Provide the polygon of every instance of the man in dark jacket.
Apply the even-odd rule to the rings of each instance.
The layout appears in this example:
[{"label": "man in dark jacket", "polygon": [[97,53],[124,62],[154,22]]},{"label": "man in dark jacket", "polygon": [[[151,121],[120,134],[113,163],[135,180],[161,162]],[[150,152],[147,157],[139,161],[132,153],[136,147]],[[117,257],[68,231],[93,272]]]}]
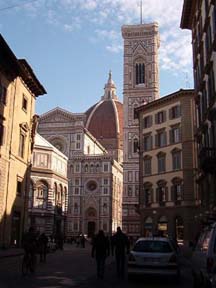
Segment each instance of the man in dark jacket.
[{"label": "man in dark jacket", "polygon": [[125,256],[126,252],[127,254],[129,253],[130,245],[128,238],[122,231],[120,227],[117,227],[117,231],[113,236],[111,242],[112,252],[112,256],[115,250],[117,274],[118,277],[122,278],[124,277],[125,267]]},{"label": "man in dark jacket", "polygon": [[107,237],[105,237],[103,230],[99,230],[98,234],[96,236],[93,240],[92,255],[93,258],[96,257],[97,269],[97,277],[101,279],[103,279],[104,278],[105,262],[107,256],[109,256],[110,249],[109,248],[109,242]]}]

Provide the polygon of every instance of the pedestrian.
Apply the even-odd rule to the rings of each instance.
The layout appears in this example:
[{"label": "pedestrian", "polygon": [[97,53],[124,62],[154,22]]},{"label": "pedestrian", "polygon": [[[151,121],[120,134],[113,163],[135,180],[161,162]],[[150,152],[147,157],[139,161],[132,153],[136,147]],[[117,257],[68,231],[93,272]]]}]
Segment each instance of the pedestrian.
[{"label": "pedestrian", "polygon": [[80,243],[82,248],[85,248],[85,237],[82,233],[80,240]]},{"label": "pedestrian", "polygon": [[103,230],[99,230],[98,234],[97,234],[93,240],[92,252],[92,256],[94,259],[94,257],[96,258],[97,270],[97,276],[99,279],[103,279],[104,278],[105,266],[105,262],[107,257],[109,256],[110,250],[109,242],[107,237],[105,237]]},{"label": "pedestrian", "polygon": [[39,236],[38,241],[38,242],[40,257],[40,262],[46,262],[47,247],[48,243],[48,238],[45,233],[43,233]]},{"label": "pedestrian", "polygon": [[125,264],[126,252],[128,255],[130,247],[130,243],[128,237],[122,231],[120,227],[117,227],[117,231],[113,236],[111,241],[112,255],[115,253],[116,263],[117,276],[120,278],[124,278],[125,268]]}]

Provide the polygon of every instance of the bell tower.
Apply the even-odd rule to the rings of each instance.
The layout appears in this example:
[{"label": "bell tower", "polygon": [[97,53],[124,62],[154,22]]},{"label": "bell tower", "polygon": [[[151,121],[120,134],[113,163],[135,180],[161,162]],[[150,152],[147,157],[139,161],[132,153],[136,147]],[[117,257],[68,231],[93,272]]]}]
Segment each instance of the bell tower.
[{"label": "bell tower", "polygon": [[124,126],[124,148],[123,163],[124,185],[123,208],[123,229],[130,235],[135,235],[139,236],[140,232],[140,220],[139,216],[135,211],[135,205],[138,204],[139,196],[139,164],[138,143],[139,137],[138,124],[138,120],[134,118],[134,108],[159,98],[159,76],[158,51],[160,44],[159,32],[157,23],[146,24],[135,25],[126,25],[122,26],[122,36],[124,40],[124,44],[123,91]]}]

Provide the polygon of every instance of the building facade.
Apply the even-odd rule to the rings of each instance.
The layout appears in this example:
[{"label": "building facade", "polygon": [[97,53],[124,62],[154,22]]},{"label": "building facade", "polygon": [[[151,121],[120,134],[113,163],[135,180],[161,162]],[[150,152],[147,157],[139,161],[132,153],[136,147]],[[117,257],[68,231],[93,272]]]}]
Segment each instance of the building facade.
[{"label": "building facade", "polygon": [[201,209],[199,217],[201,222],[211,221],[212,217],[215,221],[216,213],[216,129],[216,6],[215,1],[205,0],[194,1],[190,0],[184,0],[181,23],[181,28],[186,29],[190,29],[192,33],[193,59],[194,78],[196,94],[197,122],[197,130],[196,135],[198,146],[198,158],[199,170],[197,176],[197,181],[199,184],[199,194],[201,202]]},{"label": "building facade", "polygon": [[46,235],[57,237],[65,234],[66,230],[66,219],[67,213],[68,191],[67,166],[68,159],[65,155],[38,134],[36,134],[32,158],[31,175],[31,179],[29,188],[28,207],[28,225],[34,227],[35,231],[47,233]]},{"label": "building facade", "polygon": [[175,238],[179,241],[187,242],[196,236],[196,228],[195,217],[199,203],[198,199],[196,181],[196,147],[194,137],[196,127],[195,124],[195,98],[194,90],[179,90],[179,91],[134,109],[139,120],[140,158],[140,203],[139,210],[141,217],[141,231],[142,235],[163,234]]},{"label": "building facade", "polygon": [[90,237],[100,229],[110,234],[116,230],[117,226],[121,226],[122,222],[122,199],[123,179],[122,158],[122,114],[122,105],[118,100],[115,92],[116,89],[110,73],[107,84],[105,86],[105,92],[100,101],[87,110],[86,113],[76,114],[57,108],[40,116],[39,133],[63,153],[68,157],[68,178],[69,182],[68,195],[67,232],[67,237],[72,237],[84,233]]},{"label": "building facade", "polygon": [[27,217],[27,197],[30,175],[30,163],[37,118],[34,114],[35,104],[36,97],[46,93],[43,87],[38,80],[26,60],[18,60],[0,34],[0,52],[2,56],[0,62],[0,246],[19,245],[20,243],[25,226]]},{"label": "building facade", "polygon": [[123,157],[124,183],[123,206],[123,229],[128,235],[135,236],[140,235],[140,217],[136,212],[135,205],[138,205],[139,199],[139,160],[138,147],[139,137],[138,120],[134,118],[134,109],[144,103],[150,102],[159,98],[159,78],[158,51],[160,44],[158,28],[157,22],[152,24],[130,25],[126,25],[122,27],[122,34],[124,41],[124,85],[123,89],[124,123],[124,153]]}]

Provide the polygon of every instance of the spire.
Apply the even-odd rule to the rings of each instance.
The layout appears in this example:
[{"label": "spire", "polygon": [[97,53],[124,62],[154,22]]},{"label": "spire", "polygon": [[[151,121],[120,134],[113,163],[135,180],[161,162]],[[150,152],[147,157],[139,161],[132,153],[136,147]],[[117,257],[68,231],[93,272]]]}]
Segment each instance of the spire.
[{"label": "spire", "polygon": [[104,88],[105,92],[103,97],[101,98],[104,99],[117,99],[116,91],[116,87],[114,81],[112,79],[112,73],[110,69],[109,74],[109,75],[107,83],[106,83]]}]

